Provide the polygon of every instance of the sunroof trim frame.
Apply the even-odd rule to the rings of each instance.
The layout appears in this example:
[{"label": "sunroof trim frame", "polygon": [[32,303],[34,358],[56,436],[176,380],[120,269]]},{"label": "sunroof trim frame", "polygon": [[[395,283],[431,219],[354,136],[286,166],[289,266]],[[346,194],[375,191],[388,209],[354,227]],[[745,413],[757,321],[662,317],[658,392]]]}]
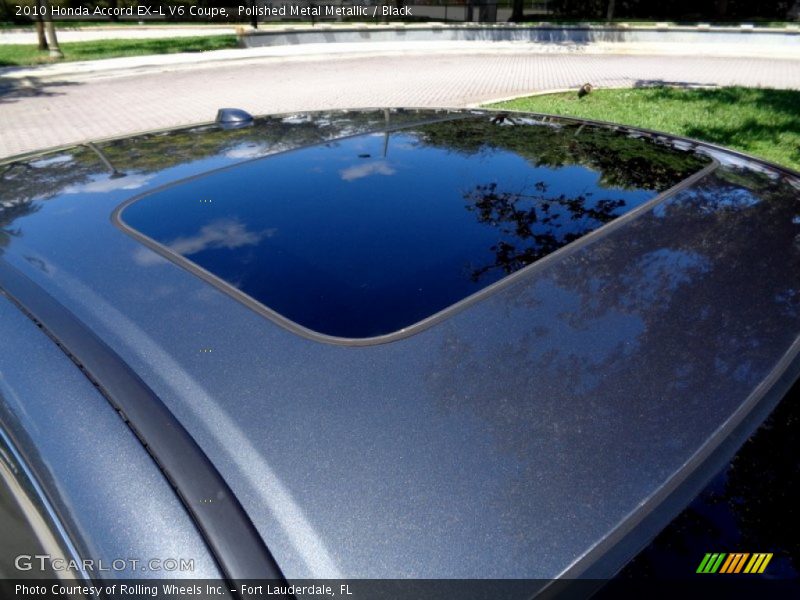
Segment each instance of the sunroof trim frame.
[{"label": "sunroof trim frame", "polygon": [[[115,208],[111,215],[111,221],[115,226],[167,260],[187,270],[254,311],[295,334],[310,340],[334,345],[355,347],[372,346],[393,342],[416,334],[442,321],[493,294],[531,275],[551,262],[565,257],[609,234],[613,231],[715,171],[721,165],[715,157],[709,156],[711,162],[705,167],[635,208],[540,259],[411,325],[390,333],[361,338],[351,338],[321,333],[297,323],[274,310],[197,264],[126,224],[122,217],[125,209],[144,197],[187,182],[262,159],[313,147],[327,142],[315,142],[247,160],[162,185],[132,197]],[[416,125],[442,122],[505,112],[501,111],[466,111],[462,113],[451,113],[448,117],[395,127],[389,127],[333,138],[329,142],[344,140],[367,134],[400,131]],[[657,132],[631,127],[569,118],[573,122],[581,122],[606,128],[612,127],[652,134]],[[703,142],[666,134],[658,134],[670,139],[690,141],[704,147]],[[552,116],[531,114],[531,116]]]}]

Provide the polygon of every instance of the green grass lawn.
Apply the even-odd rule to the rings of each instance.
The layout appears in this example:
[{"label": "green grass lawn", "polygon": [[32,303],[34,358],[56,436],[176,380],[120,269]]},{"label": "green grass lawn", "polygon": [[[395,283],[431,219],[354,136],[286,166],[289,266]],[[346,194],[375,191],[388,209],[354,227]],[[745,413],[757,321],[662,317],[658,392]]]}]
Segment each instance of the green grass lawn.
[{"label": "green grass lawn", "polygon": [[581,99],[573,92],[528,97],[492,105],[490,107],[588,118],[642,127],[676,134],[726,146],[796,169],[800,171],[800,92],[788,90],[754,89],[731,87],[712,89],[683,89],[664,87],[598,90]]},{"label": "green grass lawn", "polygon": [[[60,45],[65,56],[63,61],[76,61],[128,56],[187,52],[198,52],[237,47],[237,38],[233,35],[221,35],[178,38],[103,40],[83,42],[64,43]],[[53,62],[47,52],[38,52],[36,45],[18,44],[0,45],[0,66],[24,66],[42,64]]]}]

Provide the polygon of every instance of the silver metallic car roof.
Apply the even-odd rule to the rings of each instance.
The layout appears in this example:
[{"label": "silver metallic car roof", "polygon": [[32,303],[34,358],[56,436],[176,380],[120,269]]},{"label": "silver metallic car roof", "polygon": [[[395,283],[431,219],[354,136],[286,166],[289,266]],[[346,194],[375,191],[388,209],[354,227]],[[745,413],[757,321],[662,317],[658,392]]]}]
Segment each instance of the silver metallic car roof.
[{"label": "silver metallic car roof", "polygon": [[[383,111],[275,116],[259,120],[250,128],[223,130],[211,125],[72,148],[0,166],[0,259],[36,284],[104,342],[159,398],[224,478],[287,578],[522,578],[609,577],[671,519],[733,453],[796,378],[800,314],[800,184],[793,173],[702,144],[661,137],[661,142],[692,149],[713,160],[708,167],[643,207],[514,275],[510,281],[408,336],[370,346],[333,345],[295,334],[148,248],[113,224],[111,214],[133,196],[240,160],[385,127]],[[447,113],[402,111],[391,114],[404,123],[449,117]],[[535,122],[563,122],[551,117],[530,116]]]}]

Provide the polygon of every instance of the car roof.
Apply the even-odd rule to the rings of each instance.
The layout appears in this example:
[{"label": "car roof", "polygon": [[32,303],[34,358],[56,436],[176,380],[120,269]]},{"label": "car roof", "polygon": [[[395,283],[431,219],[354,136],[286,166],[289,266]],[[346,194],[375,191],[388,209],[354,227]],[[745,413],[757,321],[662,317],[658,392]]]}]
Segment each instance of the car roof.
[{"label": "car roof", "polygon": [[383,132],[363,133],[254,159],[186,179],[137,196],[120,206],[113,216],[116,224],[163,256],[187,268],[272,319],[312,339],[349,344],[381,343],[415,331],[457,304],[490,292],[496,283],[633,210],[707,166],[711,159],[660,141],[602,127],[573,123],[543,123],[521,117],[499,119],[464,113],[393,129],[389,116]]},{"label": "car roof", "polygon": [[[288,579],[310,577],[550,578],[575,575],[610,576],[688,501],[758,423],[796,376],[800,258],[797,176],[787,171],[706,145],[626,128],[618,133],[696,152],[704,166],[624,216],[520,271],[505,284],[408,335],[370,346],[334,344],[297,334],[141,243],[112,222],[112,214],[125,202],[183,180],[254,157],[386,129],[386,111],[350,111],[264,117],[248,128],[225,130],[212,124],[77,147],[4,165],[0,215],[2,260],[30,279],[96,334],[159,398],[222,475]],[[450,118],[448,111],[390,111],[398,127]],[[571,126],[575,121],[528,114],[529,127]],[[480,119],[495,119],[496,113],[468,112]]]}]

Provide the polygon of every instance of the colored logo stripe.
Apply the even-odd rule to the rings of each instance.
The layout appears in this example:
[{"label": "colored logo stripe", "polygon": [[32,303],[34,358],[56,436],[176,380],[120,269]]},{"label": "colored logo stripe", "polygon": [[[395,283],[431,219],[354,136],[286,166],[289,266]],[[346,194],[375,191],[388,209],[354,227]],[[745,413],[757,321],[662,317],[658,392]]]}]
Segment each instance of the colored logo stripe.
[{"label": "colored logo stripe", "polygon": [[732,574],[741,572],[751,574],[763,574],[767,566],[773,557],[773,553],[733,553],[729,554],[725,553],[706,553],[696,571],[697,573],[710,574],[718,573]]},{"label": "colored logo stripe", "polygon": [[761,553],[757,554],[754,554],[744,571],[746,573],[763,573],[771,559],[773,555],[772,553]]},{"label": "colored logo stripe", "polygon": [[716,573],[727,553],[707,553],[696,572],[699,573]]},{"label": "colored logo stripe", "polygon": [[749,553],[733,553],[730,554],[720,570],[720,573],[737,573],[740,571],[749,555]]}]

